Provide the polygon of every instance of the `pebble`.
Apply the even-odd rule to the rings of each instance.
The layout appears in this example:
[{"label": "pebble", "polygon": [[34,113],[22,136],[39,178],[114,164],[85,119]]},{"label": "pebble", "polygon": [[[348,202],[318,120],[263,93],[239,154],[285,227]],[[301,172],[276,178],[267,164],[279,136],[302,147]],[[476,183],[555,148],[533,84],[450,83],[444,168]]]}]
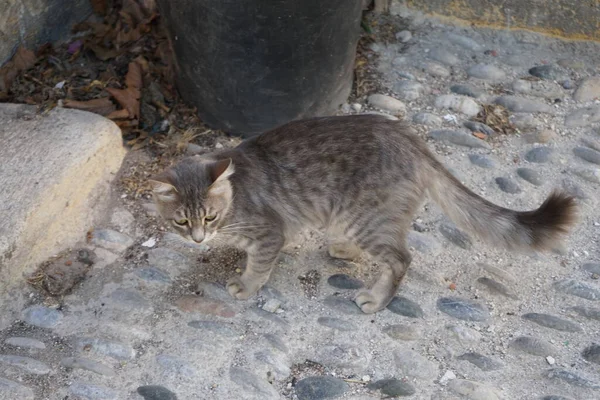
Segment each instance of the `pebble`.
[{"label": "pebble", "polygon": [[212,315],[227,318],[232,318],[237,314],[228,305],[221,301],[201,296],[192,295],[188,295],[182,297],[175,302],[176,305],[181,311],[189,313],[196,313],[204,315]]},{"label": "pebble", "polygon": [[150,302],[136,290],[126,289],[119,288],[112,292],[109,298],[112,303],[117,307],[122,310],[127,310],[131,311],[140,310],[148,310],[152,308],[152,306]]},{"label": "pebble", "polygon": [[397,32],[395,36],[397,40],[398,40],[403,43],[405,43],[411,40],[412,36],[412,34],[411,32],[407,30],[402,30],[404,31]]},{"label": "pebble", "polygon": [[444,374],[439,380],[439,384],[443,386],[447,385],[449,381],[450,381],[457,378],[454,372],[450,370],[449,370],[444,373]]},{"label": "pebble", "polygon": [[503,269],[499,268],[495,266],[484,263],[476,263],[479,267],[493,275],[497,278],[506,282],[512,283],[516,283],[517,279],[514,275]]},{"label": "pebble", "polygon": [[504,177],[496,177],[495,181],[499,188],[506,193],[513,194],[517,194],[522,192],[522,189],[512,180],[508,178]]},{"label": "pebble", "polygon": [[573,111],[565,117],[565,126],[569,128],[588,126],[592,124],[600,121],[600,106],[592,106],[583,108]]},{"label": "pebble", "polygon": [[517,300],[517,296],[512,293],[505,285],[490,278],[486,277],[481,277],[477,279],[477,282],[483,285],[487,288],[492,292],[501,294],[509,298]]},{"label": "pebble", "polygon": [[0,355],[0,364],[3,364],[18,368],[30,374],[39,375],[44,375],[48,374],[51,370],[49,366],[42,362],[29,357],[25,357],[12,355]]},{"label": "pebble", "polygon": [[413,326],[400,324],[394,324],[386,327],[382,329],[383,332],[393,339],[398,340],[406,341],[417,340],[421,338],[421,332]]},{"label": "pebble", "polygon": [[462,360],[467,361],[484,371],[492,371],[501,369],[503,366],[501,363],[491,358],[475,352],[469,352],[457,357],[458,360]]},{"label": "pebble", "polygon": [[496,99],[495,103],[504,107],[513,112],[520,113],[553,113],[554,109],[550,106],[544,103],[538,101],[516,96],[508,95],[504,95]]},{"label": "pebble", "polygon": [[468,69],[467,73],[470,77],[487,80],[496,81],[504,79],[506,77],[506,73],[501,69],[493,65],[489,64],[476,64]]},{"label": "pebble", "polygon": [[523,130],[529,130],[534,129],[538,127],[543,123],[534,116],[530,114],[520,113],[510,115],[509,119],[512,124],[518,129]]},{"label": "pebble", "polygon": [[401,99],[407,101],[413,101],[421,97],[426,91],[425,86],[417,82],[413,81],[409,81],[405,80],[399,82],[394,85],[393,90],[398,96]]},{"label": "pebble", "polygon": [[489,158],[483,155],[477,154],[469,154],[469,159],[471,163],[482,168],[490,169],[495,167],[495,163]]},{"label": "pebble", "polygon": [[524,168],[518,168],[517,171],[517,175],[526,181],[536,186],[542,186],[544,183],[544,181],[540,174],[536,171],[532,169],[523,167]]},{"label": "pebble", "polygon": [[582,265],[582,269],[591,273],[600,275],[600,263],[586,263]]},{"label": "pebble", "polygon": [[554,152],[552,148],[546,147],[539,146],[541,147],[536,147],[530,150],[526,153],[524,157],[526,161],[534,163],[546,163],[551,160],[551,158]]},{"label": "pebble", "polygon": [[576,374],[576,373],[564,369],[558,368],[553,368],[544,372],[543,376],[550,379],[555,380],[561,381],[575,386],[594,389],[600,389],[600,384],[594,382],[589,379]]},{"label": "pebble", "polygon": [[367,348],[360,346],[344,345],[327,345],[322,347],[316,351],[315,356],[310,359],[324,365],[326,365],[331,368],[345,369],[348,373],[361,372],[366,368],[372,358]]},{"label": "pebble", "polygon": [[87,352],[91,351],[119,360],[125,361],[135,358],[136,352],[130,345],[124,343],[113,341],[96,338],[81,338],[77,340],[77,347],[80,352]]},{"label": "pebble", "polygon": [[194,321],[190,321],[188,324],[189,327],[196,329],[208,331],[214,334],[227,337],[236,337],[241,335],[235,328],[232,324],[222,322],[214,321],[208,321],[196,320]]},{"label": "pebble", "polygon": [[392,378],[393,379],[384,379],[373,382],[367,385],[367,389],[372,390],[379,390],[382,395],[392,397],[402,397],[411,396],[417,393],[415,389],[410,383],[396,379]]},{"label": "pebble", "polygon": [[465,233],[451,223],[443,223],[439,225],[439,230],[445,238],[449,240],[450,242],[463,249],[467,250],[471,249],[472,245],[472,241],[470,237]]},{"label": "pebble", "polygon": [[397,367],[403,378],[404,377],[412,377],[424,380],[431,380],[432,377],[437,375],[438,371],[438,365],[412,350],[406,349],[401,349],[394,352],[394,360]]},{"label": "pebble", "polygon": [[176,377],[194,378],[197,377],[199,372],[194,365],[189,362],[177,357],[165,354],[160,354],[156,356],[156,360],[160,367],[162,368],[163,372],[169,376]]},{"label": "pebble", "polygon": [[42,328],[48,328],[50,329],[56,327],[63,318],[63,314],[57,310],[45,307],[38,305],[34,305],[23,310],[22,317],[23,321],[30,325],[36,326]]},{"label": "pebble", "polygon": [[541,339],[536,338],[527,336],[518,337],[510,343],[510,347],[517,350],[524,352],[531,355],[546,357],[550,354],[556,354],[556,349],[551,344]]},{"label": "pebble", "polygon": [[554,285],[557,290],[567,294],[573,295],[584,299],[596,301],[600,300],[600,289],[586,283],[582,282],[572,279],[567,279],[556,282]]},{"label": "pebble", "polygon": [[417,124],[434,127],[439,127],[443,124],[442,118],[434,114],[425,112],[421,112],[413,115],[413,123]]},{"label": "pebble", "polygon": [[450,91],[458,95],[462,95],[474,98],[479,98],[485,94],[484,91],[471,85],[465,84],[455,84],[450,87]]},{"label": "pebble", "polygon": [[117,399],[121,397],[120,393],[110,388],[104,386],[87,383],[79,382],[74,382],[69,388],[69,392],[76,398],[82,398],[88,400],[112,400]]},{"label": "pebble", "polygon": [[325,297],[324,304],[326,305],[334,310],[339,311],[344,314],[351,315],[364,315],[360,309],[354,302],[348,299],[337,296],[332,296]]},{"label": "pebble", "polygon": [[271,298],[266,301],[261,308],[265,311],[272,313],[273,313],[277,312],[280,308],[282,304],[279,300],[275,298]]},{"label": "pebble", "polygon": [[148,267],[144,268],[140,268],[135,270],[135,275],[144,280],[149,282],[167,284],[171,283],[171,279],[167,273],[157,268],[153,267]]},{"label": "pebble", "polygon": [[355,330],[355,326],[351,323],[338,318],[328,317],[320,317],[317,319],[317,323],[323,326],[341,331],[350,331]]},{"label": "pebble", "polygon": [[437,300],[437,306],[439,310],[455,318],[468,321],[486,321],[490,316],[489,311],[482,305],[474,301],[457,297],[443,297]]},{"label": "pebble", "polygon": [[358,103],[354,103],[351,105],[352,109],[356,112],[360,112],[361,111],[363,107],[362,104]]},{"label": "pebble", "polygon": [[480,341],[482,337],[480,333],[470,328],[458,325],[447,325],[446,328],[450,333],[450,337],[454,339],[463,346],[470,346]]},{"label": "pebble", "polygon": [[[228,302],[232,302],[233,300],[232,296],[228,293],[224,285],[222,285],[212,282],[203,282],[199,282],[197,287],[197,291],[203,295],[210,298],[219,300],[226,303]],[[260,293],[265,298],[263,291],[267,286],[264,286]]]},{"label": "pebble", "polygon": [[587,199],[587,196],[581,187],[571,179],[566,178],[562,180],[562,189],[568,194],[576,198],[577,199],[583,200]]},{"label": "pebble", "polygon": [[30,338],[22,337],[10,337],[5,340],[6,344],[16,347],[32,349],[41,350],[45,349],[46,345],[42,342],[38,340]]},{"label": "pebble", "polygon": [[446,65],[453,66],[460,64],[460,59],[454,54],[447,50],[443,48],[435,48],[428,53],[428,57],[434,60]]},{"label": "pebble", "polygon": [[350,290],[363,288],[365,284],[361,281],[345,274],[335,274],[330,276],[327,281],[330,286],[341,289],[346,289]]},{"label": "pebble", "polygon": [[406,108],[405,104],[401,101],[389,96],[381,94],[373,94],[368,97],[368,102],[372,107],[393,113],[406,113]]},{"label": "pebble", "polygon": [[159,385],[149,385],[145,386],[141,386],[137,388],[137,393],[145,399],[143,400],[177,400],[177,395],[164,387]]},{"label": "pebble", "polygon": [[476,116],[480,111],[480,107],[472,98],[458,95],[454,94],[449,94],[445,95],[441,95],[437,97],[434,104],[436,108],[441,109],[449,109],[453,111],[462,113],[470,117]]},{"label": "pebble", "polygon": [[62,367],[74,369],[81,369],[89,371],[96,373],[100,375],[111,376],[115,375],[114,371],[109,367],[101,363],[88,359],[84,358],[70,357],[66,357],[60,360],[60,364]]},{"label": "pebble", "polygon": [[407,236],[407,245],[411,248],[413,248],[418,251],[425,254],[430,254],[434,255],[440,252],[443,246],[433,236],[426,234],[414,231],[410,231]]},{"label": "pebble", "polygon": [[486,135],[490,136],[495,134],[495,132],[492,128],[485,124],[480,122],[470,121],[466,121],[462,124],[471,131],[474,132],[480,132],[485,134]]},{"label": "pebble", "polygon": [[552,356],[548,356],[547,355],[546,360],[549,365],[553,365],[557,362],[556,361]]},{"label": "pebble", "polygon": [[176,271],[180,270],[187,269],[189,263],[189,259],[182,254],[176,251],[162,247],[151,249],[147,254],[148,256],[148,261],[150,265],[163,269],[167,271],[176,270]]},{"label": "pebble", "polygon": [[586,147],[577,147],[573,149],[573,153],[578,157],[590,163],[594,163],[595,164],[600,165],[600,152]]},{"label": "pebble", "polygon": [[291,371],[290,367],[287,364],[285,356],[267,349],[256,352],[254,355],[255,359],[261,362],[266,365],[271,373],[274,374],[276,379],[280,380],[284,380],[290,375]]},{"label": "pebble", "polygon": [[582,330],[579,325],[567,320],[552,315],[540,313],[529,313],[522,315],[523,319],[533,322],[541,326],[561,331],[568,332],[581,332]]},{"label": "pebble", "polygon": [[405,297],[399,296],[395,296],[388,305],[387,309],[396,314],[412,318],[424,318],[424,313],[422,309],[418,304],[411,300]]},{"label": "pebble", "polygon": [[592,344],[583,350],[582,355],[582,356],[586,361],[600,365],[600,345],[596,344]]},{"label": "pebble", "polygon": [[350,388],[343,380],[329,376],[312,376],[300,380],[296,383],[295,392],[299,400],[317,400],[340,397]]},{"label": "pebble", "polygon": [[596,76],[584,79],[580,84],[576,90],[573,95],[574,100],[581,102],[586,102],[594,100],[600,97],[600,77]]},{"label": "pebble", "polygon": [[600,142],[598,141],[586,138],[582,138],[581,141],[585,146],[600,152]]},{"label": "pebble", "polygon": [[550,396],[545,396],[540,400],[573,400],[572,398],[568,398],[563,396],[555,395],[548,395]]},{"label": "pebble", "polygon": [[551,64],[536,66],[530,69],[529,72],[532,75],[542,79],[549,80],[562,80],[566,78],[566,75],[564,70],[558,66]]},{"label": "pebble", "polygon": [[476,52],[482,51],[483,49],[481,45],[473,39],[466,36],[459,35],[452,33],[447,33],[446,37],[449,41],[466,49]]},{"label": "pebble", "polygon": [[461,379],[454,379],[449,384],[449,388],[454,392],[471,400],[502,400],[503,398],[498,390],[485,384],[473,381]]},{"label": "pebble", "polygon": [[545,129],[538,132],[531,133],[524,136],[525,142],[531,144],[536,143],[540,143],[544,144],[549,142],[556,138],[556,136],[553,131],[548,129]]},{"label": "pebble", "polygon": [[450,76],[450,71],[446,68],[440,64],[436,62],[425,62],[423,65],[423,70],[431,75],[436,77],[445,78]]},{"label": "pebble", "polygon": [[577,306],[576,307],[572,307],[571,310],[582,316],[593,320],[600,321],[600,309],[593,308],[589,307]]},{"label": "pebble", "polygon": [[133,239],[126,235],[116,231],[108,229],[95,229],[92,233],[91,243],[100,247],[110,250],[118,252],[122,252],[135,243]]},{"label": "pebble", "polygon": [[490,145],[484,141],[477,138],[473,136],[468,133],[461,131],[445,129],[441,129],[439,130],[434,130],[429,133],[429,137],[435,140],[453,144],[466,147],[475,148],[479,148],[490,149]]},{"label": "pebble", "polygon": [[34,393],[31,389],[20,384],[1,377],[0,378],[0,398],[6,399],[23,400],[34,400]]},{"label": "pebble", "polygon": [[231,380],[242,387],[247,391],[251,392],[258,395],[258,398],[264,399],[279,398],[278,394],[271,384],[250,372],[238,367],[231,367],[229,373]]}]

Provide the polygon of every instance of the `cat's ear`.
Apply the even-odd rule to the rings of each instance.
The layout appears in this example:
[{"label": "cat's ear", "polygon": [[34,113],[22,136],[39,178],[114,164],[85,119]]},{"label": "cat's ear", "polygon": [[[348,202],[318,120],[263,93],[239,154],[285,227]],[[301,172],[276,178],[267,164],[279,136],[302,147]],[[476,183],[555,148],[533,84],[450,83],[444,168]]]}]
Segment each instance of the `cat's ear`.
[{"label": "cat's ear", "polygon": [[235,169],[232,161],[230,158],[228,159],[221,160],[213,163],[208,166],[209,174],[213,183],[222,182],[226,180],[230,176],[234,173]]},{"label": "cat's ear", "polygon": [[148,181],[152,188],[153,193],[156,199],[165,202],[167,202],[175,200],[177,192],[177,189],[173,186],[170,174],[168,171],[153,177]]}]

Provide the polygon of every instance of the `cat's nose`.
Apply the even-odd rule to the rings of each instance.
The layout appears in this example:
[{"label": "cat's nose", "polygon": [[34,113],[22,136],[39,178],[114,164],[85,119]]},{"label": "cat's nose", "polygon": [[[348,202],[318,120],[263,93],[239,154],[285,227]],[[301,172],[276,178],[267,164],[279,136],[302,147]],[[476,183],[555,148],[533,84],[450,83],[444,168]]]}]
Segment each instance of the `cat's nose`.
[{"label": "cat's nose", "polygon": [[191,234],[193,241],[197,243],[201,243],[204,239],[205,237],[203,229],[193,229]]}]

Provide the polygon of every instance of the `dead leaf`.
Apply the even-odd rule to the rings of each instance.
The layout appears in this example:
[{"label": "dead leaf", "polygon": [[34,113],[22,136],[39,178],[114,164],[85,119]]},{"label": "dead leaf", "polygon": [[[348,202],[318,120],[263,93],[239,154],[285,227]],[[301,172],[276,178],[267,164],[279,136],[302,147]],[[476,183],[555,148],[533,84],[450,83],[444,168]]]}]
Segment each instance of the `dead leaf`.
[{"label": "dead leaf", "polygon": [[116,57],[120,55],[121,51],[114,49],[108,49],[102,46],[93,43],[89,41],[85,44],[87,48],[93,51],[97,58],[103,61],[107,61],[108,60]]},{"label": "dead leaf", "polygon": [[20,73],[29,69],[35,65],[37,58],[33,52],[23,47],[19,47],[11,60],[4,65],[0,70],[0,91],[4,91],[8,92],[12,83]]},{"label": "dead leaf", "polygon": [[119,119],[125,119],[129,118],[129,113],[127,109],[121,109],[112,112],[106,116],[108,118],[112,120]]},{"label": "dead leaf", "polygon": [[142,66],[137,62],[135,61],[128,64],[128,71],[125,78],[125,83],[128,88],[141,89],[143,84],[142,77]]},{"label": "dead leaf", "polygon": [[134,88],[120,89],[110,88],[106,88],[106,90],[122,107],[128,111],[129,118],[134,119],[138,119],[140,112],[140,91]]},{"label": "dead leaf", "polygon": [[145,15],[137,1],[133,0],[123,0],[123,5],[120,14],[126,14],[130,15],[136,25],[145,19]]},{"label": "dead leaf", "polygon": [[473,132],[473,136],[477,136],[476,137],[483,140],[487,138],[487,135],[481,132]]},{"label": "dead leaf", "polygon": [[104,116],[110,115],[116,109],[115,105],[111,102],[109,98],[105,97],[86,101],[78,101],[69,99],[65,99],[63,104],[65,108],[70,108],[88,111]]}]

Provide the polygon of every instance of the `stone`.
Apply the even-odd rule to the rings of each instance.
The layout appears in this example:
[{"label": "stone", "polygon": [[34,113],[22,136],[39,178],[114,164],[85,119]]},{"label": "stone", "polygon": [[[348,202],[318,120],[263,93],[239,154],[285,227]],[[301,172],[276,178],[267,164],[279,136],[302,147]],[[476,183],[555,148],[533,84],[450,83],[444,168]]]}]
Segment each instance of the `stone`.
[{"label": "stone", "polygon": [[493,65],[489,64],[477,64],[467,69],[467,74],[471,77],[485,80],[496,81],[504,79],[506,77],[506,73],[501,69]]},{"label": "stone", "polygon": [[447,50],[443,48],[433,48],[429,53],[427,53],[428,57],[434,60],[446,65],[453,66],[460,64],[460,59],[454,54]]},{"label": "stone", "polygon": [[30,338],[24,337],[10,337],[5,340],[6,344],[16,347],[26,348],[29,349],[42,350],[46,348],[46,345],[42,342],[38,340]]},{"label": "stone", "polygon": [[566,178],[562,180],[561,185],[564,192],[572,196],[577,199],[583,200],[587,199],[587,196],[583,190],[577,183],[570,179]]},{"label": "stone", "polygon": [[573,111],[565,117],[565,126],[568,128],[581,127],[588,126],[592,124],[600,121],[600,106],[592,106],[579,109]]},{"label": "stone", "polygon": [[93,231],[92,236],[91,242],[95,245],[106,249],[118,252],[123,252],[134,243],[133,239],[132,239],[126,235],[113,230],[107,229],[97,229]]},{"label": "stone", "polygon": [[550,396],[545,396],[540,400],[573,400],[572,398],[568,398],[563,396],[553,395],[548,395]]},{"label": "stone", "polygon": [[541,125],[541,121],[531,114],[519,113],[518,114],[514,114],[509,117],[509,121],[518,129],[523,130],[528,130],[535,129]]},{"label": "stone", "polygon": [[191,363],[178,357],[170,355],[164,354],[160,354],[156,356],[156,360],[158,364],[166,375],[172,377],[194,378],[198,376],[199,372],[195,366]]},{"label": "stone", "polygon": [[528,94],[531,92],[532,88],[532,82],[527,80],[519,79],[513,82],[512,87],[512,88],[515,93]]},{"label": "stone", "polygon": [[48,374],[51,370],[49,366],[44,363],[29,357],[25,357],[12,355],[4,355],[0,354],[0,364],[3,364],[15,367],[27,373],[37,375],[44,375]]},{"label": "stone", "polygon": [[268,369],[267,375],[269,372],[274,375],[275,379],[282,380],[287,378],[290,374],[291,370],[287,363],[285,356],[279,353],[276,353],[270,349],[266,349],[255,352],[254,356],[256,360],[264,364]]},{"label": "stone", "polygon": [[315,356],[311,358],[311,360],[330,368],[343,369],[349,373],[360,373],[367,367],[371,359],[371,356],[368,349],[362,346],[355,346],[342,344],[340,345],[326,345],[320,348],[315,352]]},{"label": "stone", "polygon": [[556,83],[547,81],[531,81],[519,79],[513,82],[512,88],[515,93],[533,95],[531,96],[542,97],[548,99],[560,99],[565,96],[561,86]]},{"label": "stone", "polygon": [[582,265],[582,269],[591,273],[600,275],[600,263],[586,263]]},{"label": "stone", "polygon": [[552,315],[539,313],[527,313],[522,316],[523,319],[533,322],[541,326],[561,331],[568,332],[581,332],[582,330],[580,326],[572,322]]},{"label": "stone", "polygon": [[482,51],[483,47],[477,42],[471,38],[465,36],[459,35],[452,33],[447,33],[445,36],[450,42],[457,45],[469,50],[476,52]]},{"label": "stone", "polygon": [[[35,267],[66,248],[72,247],[82,239],[108,206],[110,183],[119,169],[126,152],[123,146],[121,130],[111,121],[98,115],[87,112],[56,107],[47,113],[39,114],[37,106],[0,103],[0,158],[2,162],[0,173],[0,186],[12,189],[0,191],[0,226],[0,299],[4,299],[4,294],[22,282],[22,277],[32,272]],[[0,317],[0,326],[12,319],[13,307],[22,307],[12,296],[10,303],[0,303],[0,309],[5,310]]]},{"label": "stone", "polygon": [[177,400],[176,394],[164,387],[159,385],[148,385],[144,386],[137,387],[137,393],[145,399],[143,400]]},{"label": "stone", "polygon": [[411,32],[407,30],[402,30],[404,31],[397,32],[395,36],[397,40],[398,40],[403,43],[406,43],[410,41],[412,37],[412,33]]},{"label": "stone", "polygon": [[434,114],[425,112],[421,112],[413,115],[413,123],[433,127],[440,127],[443,123],[442,119],[438,116]]},{"label": "stone", "polygon": [[435,140],[453,144],[466,147],[475,148],[480,148],[489,149],[490,145],[482,140],[479,139],[465,132],[461,131],[445,129],[438,130],[434,130],[429,133],[429,137]]},{"label": "stone", "polygon": [[600,345],[596,344],[592,344],[583,350],[582,355],[582,356],[586,361],[600,365]]},{"label": "stone", "polygon": [[413,248],[418,251],[425,254],[436,254],[440,252],[442,248],[441,244],[432,236],[422,233],[414,231],[410,231],[407,236],[407,245],[411,248]]},{"label": "stone", "polygon": [[269,299],[263,304],[261,308],[265,311],[271,313],[276,313],[280,308],[282,304],[279,300],[275,298],[270,298],[272,299]]},{"label": "stone", "polygon": [[413,326],[400,324],[396,324],[385,327],[382,331],[386,334],[393,339],[397,340],[406,341],[417,340],[421,338],[421,332]]},{"label": "stone", "polygon": [[495,103],[502,106],[506,108],[510,111],[518,113],[553,113],[554,109],[550,106],[546,104],[542,103],[538,101],[516,96],[508,95],[504,95],[496,99]]},{"label": "stone", "polygon": [[195,321],[190,321],[188,324],[189,327],[205,331],[222,336],[227,337],[236,337],[242,334],[231,324],[222,322],[214,321],[203,321],[197,320]]},{"label": "stone", "polygon": [[592,139],[586,138],[582,138],[581,141],[585,146],[597,151],[600,152],[600,142]]},{"label": "stone", "polygon": [[554,153],[552,149],[548,147],[544,147],[540,146],[541,147],[535,147],[527,152],[524,157],[526,161],[533,163],[546,163],[550,161]]},{"label": "stone", "polygon": [[46,328],[50,329],[55,327],[59,324],[63,317],[63,315],[60,311],[42,306],[38,305],[34,305],[25,309],[22,313],[22,317],[23,321],[30,325],[36,326],[42,328]]},{"label": "stone", "polygon": [[556,136],[553,131],[548,129],[545,129],[540,131],[524,135],[525,142],[529,144],[539,143],[544,144],[554,140]]},{"label": "stone", "polygon": [[169,275],[165,272],[158,268],[152,267],[145,268],[140,268],[135,270],[135,275],[144,280],[153,283],[168,284],[172,281]]},{"label": "stone", "polygon": [[494,161],[487,157],[483,155],[477,154],[469,154],[469,159],[471,163],[479,167],[487,169],[491,169],[495,167],[495,165]]},{"label": "stone", "polygon": [[471,98],[454,94],[449,94],[443,95],[437,97],[434,104],[436,108],[441,109],[449,109],[455,112],[459,112],[469,117],[475,116],[479,113],[480,109],[479,105]]},{"label": "stone", "polygon": [[402,381],[397,379],[383,379],[368,384],[366,389],[373,390],[379,390],[383,395],[388,396],[393,398],[398,397],[402,397],[411,396],[416,393],[414,386],[407,382]]},{"label": "stone", "polygon": [[477,265],[497,278],[506,282],[512,283],[516,283],[517,279],[514,275],[507,271],[498,267],[484,263],[477,263]]},{"label": "stone", "polygon": [[112,292],[105,301],[107,305],[109,303],[114,307],[120,310],[128,311],[147,310],[151,310],[152,306],[150,302],[136,290],[119,288]]},{"label": "stone", "polygon": [[472,240],[467,234],[463,232],[453,224],[449,223],[443,223],[439,225],[439,230],[445,238],[449,240],[450,242],[463,249],[468,250],[472,247]]},{"label": "stone", "polygon": [[329,376],[313,376],[302,379],[296,383],[295,392],[299,400],[317,400],[341,397],[350,388],[345,382],[340,379]]},{"label": "stone", "polygon": [[483,133],[486,135],[490,136],[495,134],[495,132],[492,128],[487,125],[480,122],[470,121],[466,121],[462,124],[471,131],[474,132],[478,132]]},{"label": "stone", "polygon": [[188,295],[182,297],[176,301],[176,306],[182,311],[188,313],[195,313],[205,315],[212,315],[227,318],[233,318],[236,314],[234,310],[220,300],[211,299],[203,296]]},{"label": "stone", "polygon": [[450,390],[471,400],[501,400],[504,398],[498,390],[485,384],[473,381],[461,379],[455,379],[450,382],[449,385]]},{"label": "stone", "polygon": [[466,96],[474,98],[478,98],[482,97],[485,93],[484,91],[471,85],[467,84],[455,84],[450,87],[451,92],[456,93],[454,94]]},{"label": "stone", "polygon": [[337,296],[329,296],[325,298],[324,303],[326,305],[332,309],[348,315],[363,315],[363,314],[359,307],[353,301]]},{"label": "stone", "polygon": [[600,97],[600,77],[594,76],[595,77],[590,77],[583,80],[575,91],[573,95],[574,100],[581,102],[586,102],[594,100]]},{"label": "stone", "polygon": [[389,96],[381,94],[373,94],[368,97],[368,103],[374,108],[379,109],[393,113],[406,113],[406,108],[405,104],[401,101]]},{"label": "stone", "polygon": [[442,65],[436,62],[428,61],[430,62],[427,62],[423,63],[423,70],[433,76],[441,78],[446,78],[450,76],[450,71]]},{"label": "stone", "polygon": [[426,91],[425,86],[417,82],[413,81],[409,81],[405,80],[399,82],[394,85],[393,90],[398,96],[401,99],[407,101],[413,101],[421,97]]},{"label": "stone", "polygon": [[94,352],[95,353],[110,357],[117,360],[122,361],[132,360],[136,355],[135,350],[129,345],[124,343],[102,339],[96,338],[89,338],[81,338],[76,341],[76,348],[82,353]]},{"label": "stone", "polygon": [[589,307],[577,306],[576,307],[572,307],[571,310],[582,316],[592,320],[600,321],[600,309],[593,308]]},{"label": "stone", "polygon": [[121,398],[121,394],[117,391],[110,388],[104,386],[81,382],[73,382],[69,387],[69,391],[71,395],[75,396],[75,398],[82,398],[88,400],[112,400],[116,399]]},{"label": "stone", "polygon": [[437,365],[433,362],[428,360],[420,354],[412,350],[406,349],[402,349],[394,351],[394,361],[402,377],[411,377],[423,380],[430,380],[437,375],[438,369]]},{"label": "stone", "polygon": [[600,165],[600,152],[586,147],[577,147],[573,149],[573,151],[574,155],[590,163]]},{"label": "stone", "polygon": [[542,79],[549,80],[561,80],[566,78],[566,73],[562,68],[557,65],[551,64],[545,64],[547,65],[536,66],[530,69],[529,72],[532,75]]},{"label": "stone", "polygon": [[280,337],[275,335],[276,334],[268,333],[263,335],[264,341],[265,341],[269,344],[268,345],[277,350],[283,353],[287,354],[289,351],[289,349],[285,343]]},{"label": "stone", "polygon": [[545,357],[551,354],[556,354],[557,350],[549,343],[541,339],[536,338],[527,336],[518,337],[510,343],[510,347],[512,348],[528,354],[538,356]]},{"label": "stone", "polygon": [[318,324],[323,326],[341,331],[350,331],[355,330],[355,326],[351,323],[344,320],[338,318],[328,317],[320,317],[316,320]]},{"label": "stone", "polygon": [[589,300],[597,301],[600,300],[600,288],[598,288],[589,284],[572,279],[568,279],[559,281],[554,284],[555,288],[559,291],[582,298]]},{"label": "stone", "polygon": [[160,247],[149,250],[147,254],[148,256],[148,261],[150,265],[167,271],[179,271],[187,269],[190,261],[186,256],[176,251],[163,247]]},{"label": "stone", "polygon": [[517,194],[522,192],[522,189],[512,180],[508,178],[504,177],[496,177],[495,181],[499,188],[506,193],[513,194]]},{"label": "stone", "polygon": [[553,368],[544,372],[542,375],[543,376],[549,379],[558,381],[566,383],[571,385],[580,387],[593,389],[597,390],[600,389],[600,384],[589,379],[585,377],[579,375],[573,372],[560,368]]},{"label": "stone", "polygon": [[486,277],[480,277],[476,281],[486,287],[487,289],[493,293],[498,293],[506,297],[517,300],[517,296],[512,293],[505,285],[490,278]]},{"label": "stone", "polygon": [[491,358],[475,352],[471,352],[460,355],[457,359],[467,361],[476,366],[480,369],[484,371],[491,371],[498,370],[503,368],[503,364]]},{"label": "stone", "polygon": [[340,289],[346,289],[350,290],[363,288],[364,286],[363,282],[357,279],[351,277],[345,274],[335,274],[330,276],[327,281],[330,286]]},{"label": "stone", "polygon": [[395,296],[388,305],[387,309],[396,314],[412,318],[424,318],[424,313],[422,309],[418,304],[411,300],[407,298],[400,296]]},{"label": "stone", "polygon": [[488,320],[490,316],[489,311],[482,305],[474,301],[457,297],[443,297],[437,300],[437,308],[448,315],[458,319],[469,321],[479,321],[479,322]]},{"label": "stone", "polygon": [[536,186],[541,186],[545,183],[542,177],[538,172],[534,170],[529,168],[524,167],[522,168],[518,168],[517,171],[517,175],[526,181]]},{"label": "stone", "polygon": [[472,345],[480,341],[482,337],[479,332],[469,328],[463,326],[457,325],[447,325],[446,328],[450,333],[450,337],[454,339],[462,346],[470,347]]},{"label": "stone", "polygon": [[60,365],[65,368],[76,369],[81,369],[89,371],[96,373],[100,375],[110,376],[114,376],[115,372],[109,367],[103,364],[89,359],[76,357],[66,357],[60,360]]},{"label": "stone", "polygon": [[449,370],[444,373],[444,374],[439,380],[439,384],[443,386],[446,386],[448,383],[450,381],[457,378],[455,373],[453,371]]},{"label": "stone", "polygon": [[1,377],[0,378],[0,398],[7,399],[30,400],[34,400],[34,392],[29,388],[20,384]]}]

